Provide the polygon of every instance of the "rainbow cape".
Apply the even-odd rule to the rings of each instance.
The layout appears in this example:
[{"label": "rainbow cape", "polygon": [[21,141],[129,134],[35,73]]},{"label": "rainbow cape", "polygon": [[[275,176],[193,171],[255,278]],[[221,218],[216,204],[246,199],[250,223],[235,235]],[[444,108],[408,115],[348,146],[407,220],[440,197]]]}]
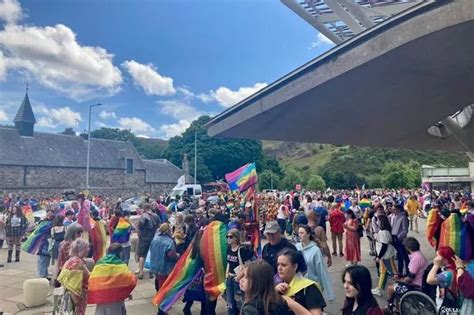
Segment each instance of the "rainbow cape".
[{"label": "rainbow cape", "polygon": [[226,237],[227,229],[224,223],[217,221],[213,221],[204,230],[200,243],[200,254],[204,264],[205,275],[204,276],[204,287],[207,294],[213,299],[217,299],[225,290],[225,272],[227,264],[227,242]]},{"label": "rainbow cape", "polygon": [[89,235],[91,243],[93,250],[93,258],[95,262],[101,259],[106,254],[107,239],[105,227],[100,221],[93,221],[93,228],[89,231]]},{"label": "rainbow cape", "polygon": [[88,304],[100,304],[118,302],[125,300],[130,294],[136,286],[137,280],[134,274],[130,270],[126,264],[115,255],[110,254],[97,261],[90,275],[88,282],[89,287],[88,296]]},{"label": "rainbow cape", "polygon": [[467,228],[466,224],[462,221],[460,215],[453,213],[441,224],[440,242],[439,246],[447,246],[453,249],[457,256],[458,256],[462,259],[466,259],[470,257],[472,249],[471,246],[471,240]]},{"label": "rainbow cape", "polygon": [[202,268],[202,262],[198,257],[192,258],[191,254],[194,242],[194,240],[188,247],[187,249],[179,259],[173,269],[160,289],[156,294],[152,300],[153,305],[158,305],[160,310],[167,312],[173,305],[176,301],[182,297],[187,289],[199,275]]},{"label": "rainbow cape", "polygon": [[442,221],[442,219],[436,209],[431,209],[431,210],[428,214],[426,225],[426,236],[428,240],[428,241],[432,247],[436,247],[438,241],[436,238],[436,233],[439,229],[441,225]]},{"label": "rainbow cape", "polygon": [[247,190],[251,186],[256,184],[258,180],[257,175],[255,163],[249,163],[245,165],[230,173],[225,174],[225,178],[229,185],[230,191],[238,191],[243,192]]},{"label": "rainbow cape", "polygon": [[84,273],[82,267],[79,267],[80,262],[79,258],[73,258],[66,261],[66,262],[62,268],[57,280],[66,289],[78,296],[81,296],[82,292],[83,283],[83,279]]},{"label": "rainbow cape", "polygon": [[129,242],[131,226],[129,222],[125,218],[121,217],[120,217],[118,222],[113,232],[112,238],[112,242],[116,242],[122,244]]},{"label": "rainbow cape", "polygon": [[40,254],[41,251],[45,245],[45,242],[48,242],[48,238],[50,237],[52,225],[52,221],[41,221],[33,232],[23,244],[22,243],[21,249],[26,252],[36,255]]}]

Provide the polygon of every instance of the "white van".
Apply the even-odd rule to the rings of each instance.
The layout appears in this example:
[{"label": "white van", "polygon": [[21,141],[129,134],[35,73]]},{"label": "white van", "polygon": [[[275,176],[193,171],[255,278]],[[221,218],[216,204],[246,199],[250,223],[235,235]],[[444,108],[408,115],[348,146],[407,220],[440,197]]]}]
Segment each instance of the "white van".
[{"label": "white van", "polygon": [[201,198],[202,194],[202,190],[201,185],[197,184],[196,185],[192,184],[186,184],[184,185],[179,187],[175,187],[170,193],[171,198],[172,197],[176,197],[174,196],[179,195],[181,198],[185,190],[188,194],[192,199],[197,199]]}]

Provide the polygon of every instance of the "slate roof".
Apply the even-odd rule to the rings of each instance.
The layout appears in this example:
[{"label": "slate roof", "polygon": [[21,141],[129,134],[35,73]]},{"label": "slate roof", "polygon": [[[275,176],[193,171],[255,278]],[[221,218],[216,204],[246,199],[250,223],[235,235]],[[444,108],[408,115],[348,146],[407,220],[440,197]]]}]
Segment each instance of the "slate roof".
[{"label": "slate roof", "polygon": [[[165,159],[148,160],[144,159],[143,163],[146,169],[146,174],[145,181],[148,183],[177,183],[179,177],[183,175],[183,171],[178,167],[169,161]],[[194,178],[188,175],[186,178],[186,182],[189,183],[193,182]]]},{"label": "slate roof", "polygon": [[[35,132],[33,137],[21,137],[17,129],[13,128],[0,128],[0,165],[38,166],[67,167],[86,167],[87,149],[87,142],[82,137],[69,135]],[[91,168],[125,169],[125,158],[133,158],[135,170],[144,170],[144,165],[133,145],[129,142],[100,139],[91,139],[90,164]]]},{"label": "slate roof", "polygon": [[14,119],[14,122],[25,122],[36,123],[36,121],[29,99],[28,94],[26,93],[22,103]]}]

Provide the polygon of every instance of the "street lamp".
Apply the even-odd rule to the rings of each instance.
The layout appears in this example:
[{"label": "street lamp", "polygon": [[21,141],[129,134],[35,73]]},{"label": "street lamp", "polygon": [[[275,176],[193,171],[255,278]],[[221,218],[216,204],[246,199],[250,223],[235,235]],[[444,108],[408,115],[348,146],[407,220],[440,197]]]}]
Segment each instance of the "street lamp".
[{"label": "street lamp", "polygon": [[87,153],[86,172],[86,190],[89,191],[89,181],[90,163],[90,151],[91,137],[90,132],[91,134],[91,115],[92,107],[95,107],[103,105],[100,103],[95,104],[89,105],[89,110],[88,129],[88,136]]}]

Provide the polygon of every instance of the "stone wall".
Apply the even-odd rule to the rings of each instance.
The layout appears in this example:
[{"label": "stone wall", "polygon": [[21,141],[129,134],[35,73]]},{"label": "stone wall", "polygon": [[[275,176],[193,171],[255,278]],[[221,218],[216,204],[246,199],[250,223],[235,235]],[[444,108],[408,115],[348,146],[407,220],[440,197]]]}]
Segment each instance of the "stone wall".
[{"label": "stone wall", "polygon": [[[31,195],[38,198],[42,198],[60,194],[68,190],[77,192],[85,189],[85,182],[86,172],[85,168],[38,167],[28,166],[29,167],[17,166],[0,166],[0,192],[5,193],[11,193],[14,195]],[[171,190],[175,184],[149,184],[145,183],[145,170],[135,170],[133,174],[126,174],[123,169],[99,169],[91,168],[89,181],[92,194],[100,194],[111,198],[115,198],[119,197],[126,198],[149,193],[153,196],[161,195]]]}]

